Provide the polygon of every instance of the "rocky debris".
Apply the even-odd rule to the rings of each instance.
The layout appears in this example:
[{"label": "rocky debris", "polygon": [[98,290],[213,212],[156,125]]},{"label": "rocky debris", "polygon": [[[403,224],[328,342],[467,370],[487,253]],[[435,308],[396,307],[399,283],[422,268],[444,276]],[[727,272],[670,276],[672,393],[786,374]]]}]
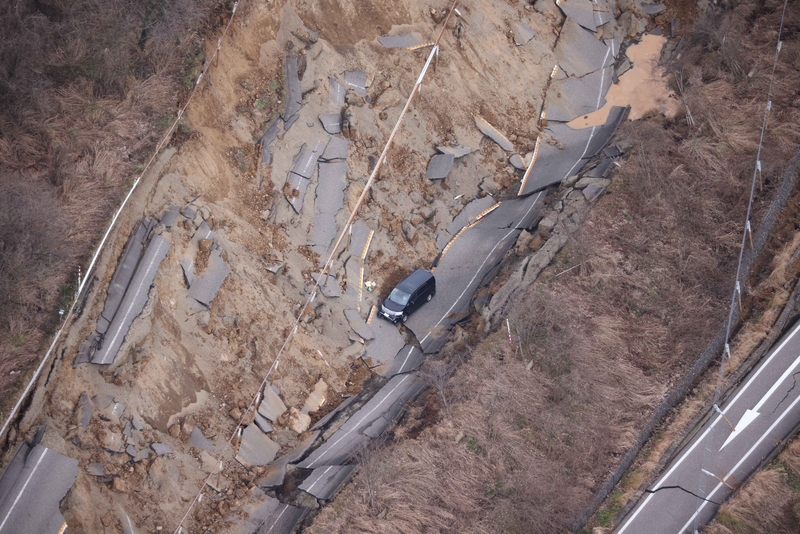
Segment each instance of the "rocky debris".
[{"label": "rocky debris", "polygon": [[78,404],[78,425],[80,430],[84,432],[90,423],[93,413],[92,403],[89,400],[88,394],[85,390],[81,395]]},{"label": "rocky debris", "polygon": [[308,430],[311,422],[311,417],[307,414],[302,412],[296,408],[290,408],[287,420],[287,426],[293,431],[300,434]]},{"label": "rocky debris", "polygon": [[172,449],[168,445],[164,443],[151,443],[151,449],[155,452],[157,456],[162,456],[166,454],[170,454],[173,453]]},{"label": "rocky debris", "polygon": [[601,163],[587,173],[585,177],[592,178],[605,178],[608,173],[613,162],[613,158],[605,157]]},{"label": "rocky debris", "polygon": [[99,477],[107,475],[106,474],[102,463],[96,462],[88,464],[87,469],[87,474],[91,476],[95,476]]},{"label": "rocky debris", "polygon": [[[616,20],[622,32],[623,36],[631,38],[631,37],[635,37],[639,30],[639,22],[636,16],[630,11],[626,11]],[[621,75],[620,68],[616,70],[618,76]],[[626,68],[621,71],[624,72],[629,69]],[[628,68],[630,68],[630,62],[628,62]]]},{"label": "rocky debris", "polygon": [[510,140],[502,134],[493,126],[480,116],[475,116],[475,122],[478,129],[485,135],[491,139],[507,152],[513,151],[513,146]]},{"label": "rocky debris", "polygon": [[415,244],[415,240],[417,229],[411,222],[407,220],[403,220],[401,225],[401,229],[403,234],[408,242],[413,246]]},{"label": "rocky debris", "polygon": [[654,16],[666,10],[666,6],[661,3],[641,3],[641,11],[646,15]]},{"label": "rocky debris", "polygon": [[287,409],[279,395],[277,388],[274,386],[270,386],[265,389],[264,399],[260,403],[258,409],[258,413],[273,423],[277,421],[280,416],[285,413]]}]

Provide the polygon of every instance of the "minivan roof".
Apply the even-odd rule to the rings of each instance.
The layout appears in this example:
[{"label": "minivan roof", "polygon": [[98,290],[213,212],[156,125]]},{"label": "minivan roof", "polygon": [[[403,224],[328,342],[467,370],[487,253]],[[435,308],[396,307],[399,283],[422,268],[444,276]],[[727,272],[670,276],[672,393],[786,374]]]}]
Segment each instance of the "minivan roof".
[{"label": "minivan roof", "polygon": [[417,269],[398,284],[396,287],[401,290],[410,293],[421,287],[426,282],[434,276],[431,272],[424,269]]}]

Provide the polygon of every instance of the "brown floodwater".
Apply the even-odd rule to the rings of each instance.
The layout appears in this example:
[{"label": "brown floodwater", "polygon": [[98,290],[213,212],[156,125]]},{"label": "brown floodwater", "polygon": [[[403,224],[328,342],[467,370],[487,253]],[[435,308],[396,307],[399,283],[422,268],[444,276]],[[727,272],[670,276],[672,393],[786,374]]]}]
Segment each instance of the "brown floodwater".
[{"label": "brown floodwater", "polygon": [[667,40],[665,36],[651,35],[644,35],[641,42],[628,48],[626,54],[633,64],[633,68],[622,75],[618,83],[611,86],[605,98],[607,103],[595,112],[578,118],[568,123],[571,128],[578,129],[604,124],[612,107],[630,105],[629,121],[638,119],[651,110],[656,110],[668,117],[673,117],[678,109],[678,102],[674,94],[667,86],[667,80],[663,77],[664,68],[658,66],[658,59],[662,48]]}]

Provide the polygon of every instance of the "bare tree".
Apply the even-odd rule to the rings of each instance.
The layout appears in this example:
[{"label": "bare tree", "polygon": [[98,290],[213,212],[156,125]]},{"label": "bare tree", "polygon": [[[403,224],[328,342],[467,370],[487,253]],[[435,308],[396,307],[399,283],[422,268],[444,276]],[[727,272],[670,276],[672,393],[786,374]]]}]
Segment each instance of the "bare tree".
[{"label": "bare tree", "polygon": [[452,387],[449,382],[457,367],[455,362],[436,361],[428,360],[424,364],[420,370],[419,375],[426,385],[436,390],[442,402],[448,418],[451,418],[450,407],[450,402],[452,395]]}]

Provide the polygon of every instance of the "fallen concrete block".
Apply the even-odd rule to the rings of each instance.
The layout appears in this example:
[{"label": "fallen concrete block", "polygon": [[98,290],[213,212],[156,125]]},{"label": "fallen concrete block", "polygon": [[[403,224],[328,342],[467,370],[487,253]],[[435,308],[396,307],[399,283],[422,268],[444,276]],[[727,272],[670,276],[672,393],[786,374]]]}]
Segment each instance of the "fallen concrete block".
[{"label": "fallen concrete block", "polygon": [[526,25],[518,23],[514,23],[512,27],[513,35],[516,46],[522,46],[526,44],[532,40],[537,34],[535,31]]},{"label": "fallen concrete block", "polygon": [[298,488],[320,499],[326,500],[330,500],[338,490],[350,477],[355,469],[355,466],[327,466],[314,469],[311,474]]},{"label": "fallen concrete block", "polygon": [[496,143],[504,150],[508,152],[513,151],[513,146],[511,142],[493,126],[481,117],[475,115],[475,121],[476,125],[481,132]]},{"label": "fallen concrete block", "polygon": [[322,161],[328,162],[334,160],[345,160],[347,157],[349,142],[347,139],[336,137],[331,137],[323,153],[319,158]]},{"label": "fallen concrete block", "polygon": [[225,280],[229,271],[229,269],[222,257],[219,249],[213,249],[210,254],[206,270],[201,274],[194,277],[188,296],[207,306],[212,302]]},{"label": "fallen concrete block", "polygon": [[509,161],[512,166],[518,170],[525,170],[526,166],[521,156],[517,154],[511,156]]},{"label": "fallen concrete block", "polygon": [[208,452],[213,454],[214,450],[211,444],[196,425],[192,430],[190,437],[191,444],[199,449],[208,451]]},{"label": "fallen concrete block", "polygon": [[366,340],[370,340],[375,338],[375,333],[365,322],[357,309],[349,309],[344,311],[345,316],[351,328],[362,338]]},{"label": "fallen concrete block", "polygon": [[[285,106],[283,115],[283,119],[285,123],[295,116],[301,108],[302,95],[298,73],[298,58],[295,56],[287,56],[285,62],[285,69],[287,85],[287,90]],[[283,126],[288,130],[291,124]]]},{"label": "fallen concrete block", "polygon": [[409,48],[423,44],[422,38],[420,34],[415,32],[406,34],[390,36],[383,36],[378,38],[378,40],[385,48]]},{"label": "fallen concrete block", "polygon": [[642,3],[641,6],[642,12],[647,15],[656,15],[666,10],[666,6],[661,3]]},{"label": "fallen concrete block", "polygon": [[151,449],[155,452],[157,456],[162,456],[166,454],[170,454],[173,453],[172,449],[168,445],[164,443],[151,443]]},{"label": "fallen concrete block", "polygon": [[169,251],[170,243],[157,234],[152,239],[146,250],[126,291],[119,308],[99,348],[92,359],[92,363],[107,365],[113,362],[133,321],[142,311],[148,299],[150,289],[161,263]]},{"label": "fallen concrete block", "polygon": [[427,168],[427,178],[431,180],[437,180],[446,178],[453,166],[454,162],[454,155],[445,153],[444,153],[435,155],[430,161]]},{"label": "fallen concrete block", "polygon": [[171,228],[178,215],[179,207],[175,205],[170,204],[160,218],[160,222],[167,228]]},{"label": "fallen concrete block", "polygon": [[332,114],[327,114],[319,115],[319,119],[323,127],[327,133],[332,134],[337,134],[341,133],[341,113],[334,113]]},{"label": "fallen concrete block", "polygon": [[96,331],[100,334],[105,334],[121,303],[127,288],[134,274],[141,255],[143,241],[147,233],[147,225],[141,221],[136,224],[132,233],[126,244],[110,282],[103,310],[99,319]]},{"label": "fallen concrete block", "polygon": [[274,387],[275,386],[268,386],[265,390],[264,398],[259,405],[257,412],[267,419],[273,422],[277,421],[278,417],[285,413],[287,409]]},{"label": "fallen concrete block", "polygon": [[345,104],[345,97],[346,91],[343,85],[342,85],[332,77],[329,77],[329,96],[331,103],[337,107],[342,108]]},{"label": "fallen concrete block", "polygon": [[87,469],[87,474],[91,476],[105,476],[105,472],[104,470],[103,463],[98,462],[88,464]]},{"label": "fallen concrete block", "polygon": [[[325,275],[320,283],[320,290],[325,297],[330,298],[337,298],[341,296],[341,293],[336,275],[334,273],[329,275]],[[320,273],[313,273],[311,275],[315,282],[320,278]]]},{"label": "fallen concrete block", "polygon": [[571,18],[567,18],[562,28],[554,53],[559,65],[569,77],[580,77],[612,64],[614,59],[609,48],[602,42],[597,39],[588,31],[580,27],[576,21]]},{"label": "fallen concrete block", "polygon": [[452,154],[456,160],[467,155],[471,153],[473,149],[460,145],[454,146],[438,146],[436,147],[439,152],[443,154]]},{"label": "fallen concrete block", "polygon": [[366,73],[364,69],[353,71],[345,71],[344,75],[345,83],[357,92],[357,94],[363,97],[366,96]]},{"label": "fallen concrete block", "polygon": [[595,4],[590,0],[562,0],[556,4],[565,15],[573,20],[591,32],[595,32],[597,26],[594,15],[594,10]]},{"label": "fallen concrete block", "polygon": [[262,466],[269,464],[275,457],[280,448],[280,446],[268,437],[255,425],[248,425],[242,433],[241,440],[236,456],[237,461],[247,467]]}]

